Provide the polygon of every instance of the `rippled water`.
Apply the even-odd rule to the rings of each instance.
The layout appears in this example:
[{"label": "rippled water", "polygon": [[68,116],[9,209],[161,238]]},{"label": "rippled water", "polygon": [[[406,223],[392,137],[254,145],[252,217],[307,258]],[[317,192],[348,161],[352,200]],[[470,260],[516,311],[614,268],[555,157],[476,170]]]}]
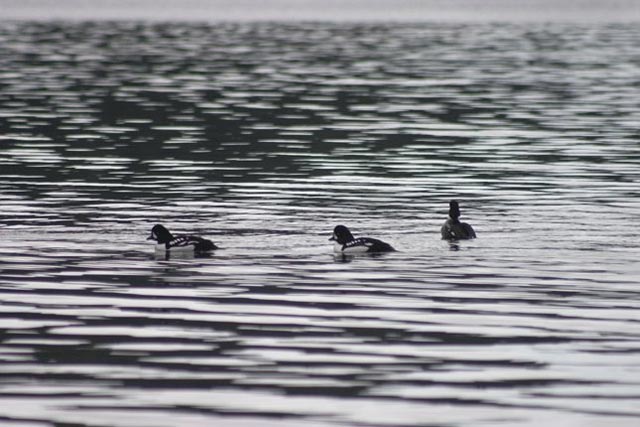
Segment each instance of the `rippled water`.
[{"label": "rippled water", "polygon": [[[4,426],[444,426],[637,425],[640,415],[640,199],[640,50],[638,25],[463,25],[243,24],[3,23],[0,29],[0,423]],[[175,231],[206,235],[223,248],[208,258],[157,258],[145,238],[158,221]],[[343,260],[334,258],[327,238],[336,223],[348,224],[356,234],[380,237],[400,249],[397,253]],[[451,198],[460,199],[464,217],[478,232],[478,239],[449,246],[438,236]]]}]

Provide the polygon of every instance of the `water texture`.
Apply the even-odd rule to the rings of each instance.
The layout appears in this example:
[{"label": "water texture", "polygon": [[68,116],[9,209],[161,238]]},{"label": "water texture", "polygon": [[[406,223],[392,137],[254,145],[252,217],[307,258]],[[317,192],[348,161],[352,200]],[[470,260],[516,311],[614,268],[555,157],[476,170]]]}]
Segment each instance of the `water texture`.
[{"label": "water texture", "polygon": [[[640,414],[640,142],[640,33],[636,25],[509,24],[252,24],[50,23],[2,22],[0,26],[0,419],[1,426],[228,426],[233,427],[638,425]],[[210,256],[197,258],[156,255],[145,239],[156,222],[175,231],[205,235],[223,248]],[[329,236],[340,222],[356,233],[386,240],[400,251],[382,256],[345,259],[332,256]],[[464,219],[475,227],[479,239],[451,245],[439,239],[451,198],[460,200]]]}]

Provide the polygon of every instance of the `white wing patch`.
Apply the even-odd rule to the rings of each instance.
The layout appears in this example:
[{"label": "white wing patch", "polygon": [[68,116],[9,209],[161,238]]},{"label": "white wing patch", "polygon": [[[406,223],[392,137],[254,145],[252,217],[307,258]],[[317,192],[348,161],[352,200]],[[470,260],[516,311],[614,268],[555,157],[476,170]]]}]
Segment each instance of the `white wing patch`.
[{"label": "white wing patch", "polygon": [[364,253],[368,252],[373,243],[367,240],[368,239],[359,238],[345,244],[341,246],[341,252],[346,253]]},{"label": "white wing patch", "polygon": [[197,242],[191,239],[190,236],[179,236],[174,239],[170,242],[169,242],[167,246],[167,250],[172,249],[188,249],[193,250],[193,249]]}]

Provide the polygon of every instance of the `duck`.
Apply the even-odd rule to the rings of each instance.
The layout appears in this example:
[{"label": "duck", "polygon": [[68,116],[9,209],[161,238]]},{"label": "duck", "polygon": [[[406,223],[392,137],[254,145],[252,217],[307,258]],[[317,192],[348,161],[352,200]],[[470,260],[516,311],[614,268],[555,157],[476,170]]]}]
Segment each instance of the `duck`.
[{"label": "duck", "polygon": [[459,203],[455,200],[451,200],[449,203],[449,219],[445,222],[441,228],[442,239],[451,241],[456,240],[476,239],[476,234],[472,226],[467,223],[459,221],[460,214]]},{"label": "duck", "polygon": [[151,230],[151,233],[147,240],[153,240],[157,242],[155,246],[155,251],[192,251],[195,253],[203,253],[218,249],[218,247],[210,240],[194,235],[179,235],[175,236],[166,228],[160,224],[155,224]]},{"label": "duck", "polygon": [[391,252],[396,250],[387,243],[377,239],[368,237],[363,237],[355,238],[347,227],[343,225],[339,225],[334,228],[332,237],[328,240],[334,241],[334,252],[342,254],[372,253]]}]

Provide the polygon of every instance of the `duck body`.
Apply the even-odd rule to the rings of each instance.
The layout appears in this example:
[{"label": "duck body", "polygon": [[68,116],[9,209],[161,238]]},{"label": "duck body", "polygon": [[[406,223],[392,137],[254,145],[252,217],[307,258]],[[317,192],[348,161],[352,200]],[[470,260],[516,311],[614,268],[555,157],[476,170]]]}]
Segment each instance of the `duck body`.
[{"label": "duck body", "polygon": [[344,254],[353,254],[372,253],[391,252],[396,250],[391,245],[378,239],[366,237],[354,238],[348,228],[342,225],[339,225],[334,228],[333,235],[329,240],[334,241],[334,252]]},{"label": "duck body", "polygon": [[203,253],[218,249],[218,247],[210,240],[194,235],[173,235],[163,226],[159,224],[153,227],[150,235],[147,240],[154,240],[157,242],[155,246],[155,251],[177,251],[184,252]]},{"label": "duck body", "polygon": [[442,239],[447,240],[460,240],[471,239],[476,238],[476,234],[472,227],[467,223],[461,222],[458,220],[448,219],[444,224],[441,229]]},{"label": "duck body", "polygon": [[457,201],[453,200],[450,202],[449,215],[449,219],[445,222],[441,228],[442,239],[447,240],[463,240],[476,238],[476,234],[472,226],[459,220],[460,214],[459,205]]}]

